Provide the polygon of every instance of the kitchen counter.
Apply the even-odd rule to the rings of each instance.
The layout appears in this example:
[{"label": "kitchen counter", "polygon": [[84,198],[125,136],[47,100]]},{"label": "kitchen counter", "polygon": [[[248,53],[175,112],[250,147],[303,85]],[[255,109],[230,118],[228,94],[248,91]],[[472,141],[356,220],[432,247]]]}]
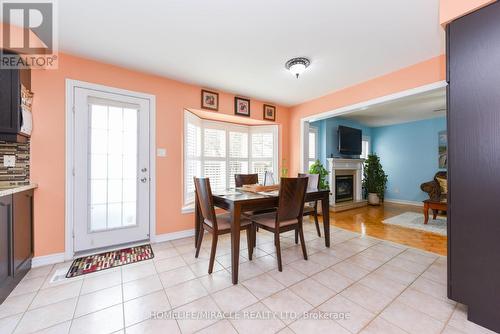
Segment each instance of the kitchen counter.
[{"label": "kitchen counter", "polygon": [[15,186],[11,188],[0,188],[0,197],[9,195],[24,191],[34,189],[38,187],[39,186],[35,183],[31,183],[27,185]]}]

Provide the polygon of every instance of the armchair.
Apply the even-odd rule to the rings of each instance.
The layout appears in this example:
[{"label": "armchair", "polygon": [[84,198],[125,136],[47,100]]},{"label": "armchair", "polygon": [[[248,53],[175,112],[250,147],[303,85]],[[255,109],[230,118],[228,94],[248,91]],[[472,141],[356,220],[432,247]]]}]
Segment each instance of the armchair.
[{"label": "armchair", "polygon": [[[447,171],[440,171],[435,174],[433,181],[428,182],[421,184],[420,189],[428,194],[430,200],[436,202],[446,202],[447,198],[447,191],[443,193],[443,185],[438,181],[438,177],[443,183],[443,180],[447,180]],[[444,188],[447,189],[447,184]]]}]

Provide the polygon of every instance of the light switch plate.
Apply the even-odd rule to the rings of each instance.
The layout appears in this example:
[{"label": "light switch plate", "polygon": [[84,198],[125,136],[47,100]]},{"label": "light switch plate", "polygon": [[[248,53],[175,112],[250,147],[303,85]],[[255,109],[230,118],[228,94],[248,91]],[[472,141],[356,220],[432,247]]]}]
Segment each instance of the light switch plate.
[{"label": "light switch plate", "polygon": [[157,156],[160,157],[165,157],[167,156],[167,152],[165,148],[158,148],[157,151]]},{"label": "light switch plate", "polygon": [[14,155],[4,155],[3,159],[3,163],[4,167],[15,167],[16,161],[16,156]]}]

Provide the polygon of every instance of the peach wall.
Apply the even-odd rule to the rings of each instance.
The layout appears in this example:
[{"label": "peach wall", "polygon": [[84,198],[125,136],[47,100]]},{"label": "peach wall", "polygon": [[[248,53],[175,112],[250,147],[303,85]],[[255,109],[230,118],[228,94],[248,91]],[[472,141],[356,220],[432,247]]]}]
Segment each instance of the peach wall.
[{"label": "peach wall", "polygon": [[492,3],[497,0],[440,0],[440,15],[439,13],[440,20],[440,24],[444,26],[453,20],[472,12],[480,8]]},{"label": "peach wall", "polygon": [[290,122],[290,147],[292,148],[290,152],[290,172],[292,176],[302,169],[300,165],[300,119],[309,116],[351,105],[425,85],[445,80],[445,56],[442,55],[431,59],[377,78],[332,93],[305,103],[295,106],[290,109],[291,113]]},{"label": "peach wall", "polygon": [[[34,213],[35,225],[35,256],[40,256],[63,252],[65,247],[65,79],[74,79],[156,95],[156,146],[167,149],[167,158],[157,158],[157,211],[156,234],[161,234],[189,229],[193,228],[193,214],[181,214],[182,200],[182,146],[183,112],[184,108],[200,108],[200,87],[182,83],[161,77],[138,72],[99,62],[59,53],[59,70],[32,70],[32,89],[35,94],[34,103],[34,127],[31,142],[31,179],[40,185],[35,194],[35,209]],[[281,158],[289,159],[288,132],[289,124],[289,112],[287,108],[277,106],[277,122],[280,126],[280,148]],[[219,113],[233,114],[234,103],[233,96],[220,92]],[[262,102],[251,100],[251,118],[262,119]]]}]

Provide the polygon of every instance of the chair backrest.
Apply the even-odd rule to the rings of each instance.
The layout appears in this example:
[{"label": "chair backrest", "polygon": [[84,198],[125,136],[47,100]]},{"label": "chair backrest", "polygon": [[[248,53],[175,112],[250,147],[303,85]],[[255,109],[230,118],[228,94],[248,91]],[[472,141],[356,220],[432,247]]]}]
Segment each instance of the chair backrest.
[{"label": "chair backrest", "polygon": [[244,185],[248,185],[257,184],[258,182],[258,174],[236,174],[234,175],[235,179],[235,186],[237,187],[241,187]]},{"label": "chair backrest", "polygon": [[276,184],[275,181],[274,177],[274,173],[270,171],[265,171],[264,178],[264,185],[267,186]]},{"label": "chair backrest", "polygon": [[216,217],[211,189],[209,178],[198,178],[194,177],[194,181],[196,193],[196,199],[198,203],[202,215],[204,219],[210,221],[212,224],[214,229],[217,229],[217,224]]},{"label": "chair backrest", "polygon": [[319,189],[319,174],[308,174],[300,173],[299,172],[298,177],[307,177],[308,179],[308,183],[307,190],[310,191],[315,191]]},{"label": "chair backrest", "polygon": [[297,218],[302,219],[306,191],[307,189],[308,179],[303,177],[298,178],[281,178],[277,214],[277,222],[279,222]]}]

